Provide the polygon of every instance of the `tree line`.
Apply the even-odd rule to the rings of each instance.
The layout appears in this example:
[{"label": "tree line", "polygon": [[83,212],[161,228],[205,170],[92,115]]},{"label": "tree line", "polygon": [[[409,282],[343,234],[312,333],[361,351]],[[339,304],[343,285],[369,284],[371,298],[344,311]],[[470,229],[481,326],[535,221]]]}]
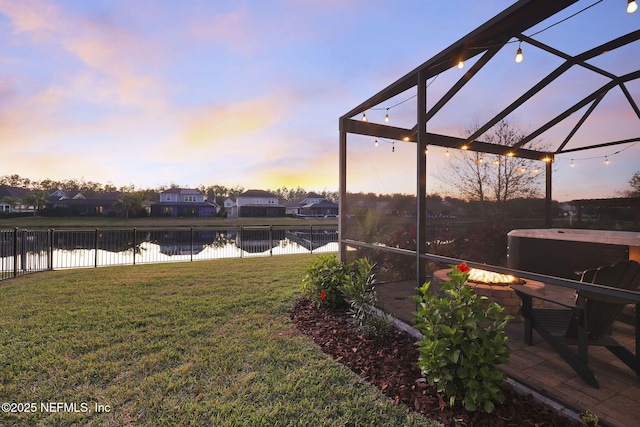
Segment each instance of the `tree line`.
[{"label": "tree line", "polygon": [[[72,179],[61,180],[44,179],[40,181],[25,178],[13,173],[13,175],[0,176],[0,185],[4,185],[28,189],[32,193],[62,190],[71,195],[81,193],[86,197],[90,198],[104,194],[118,192],[129,195],[141,200],[159,201],[159,193],[172,188],[185,188],[172,182],[169,186],[161,186],[153,188],[136,189],[134,184],[117,187],[110,182],[103,184],[98,182]],[[231,186],[217,185],[200,185],[196,188],[210,199],[215,199],[220,202],[229,197],[236,197],[245,192],[245,188],[239,185]],[[292,201],[310,192],[299,186],[295,188],[289,188],[284,186],[276,189],[265,189],[282,200]],[[337,201],[338,192],[325,190],[316,193],[329,200]]]}]

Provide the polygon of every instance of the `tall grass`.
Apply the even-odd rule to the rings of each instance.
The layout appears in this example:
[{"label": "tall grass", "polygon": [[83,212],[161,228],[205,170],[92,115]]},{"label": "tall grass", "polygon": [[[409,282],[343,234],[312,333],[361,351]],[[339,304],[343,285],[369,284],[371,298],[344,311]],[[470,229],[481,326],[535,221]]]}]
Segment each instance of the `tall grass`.
[{"label": "tall grass", "polygon": [[35,413],[0,413],[0,425],[93,426],[133,425],[152,426],[336,426],[429,425],[423,418],[393,404],[377,390],[321,352],[312,341],[298,333],[287,314],[299,291],[301,278],[314,255],[297,255],[271,258],[235,259],[193,263],[131,266],[41,273],[9,280],[0,284],[0,403],[35,403]]}]

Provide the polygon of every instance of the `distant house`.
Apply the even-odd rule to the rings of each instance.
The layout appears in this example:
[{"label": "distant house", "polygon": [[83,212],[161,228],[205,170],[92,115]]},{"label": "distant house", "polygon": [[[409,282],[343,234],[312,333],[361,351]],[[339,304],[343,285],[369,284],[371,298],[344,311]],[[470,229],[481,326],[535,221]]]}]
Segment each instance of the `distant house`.
[{"label": "distant house", "polygon": [[95,197],[86,198],[82,193],[69,194],[62,190],[56,190],[50,194],[44,213],[48,216],[117,216],[120,212],[113,206],[122,196],[122,192],[114,192],[97,194]]},{"label": "distant house", "polygon": [[209,218],[215,216],[218,211],[218,205],[214,202],[208,201],[206,195],[199,190],[195,189],[172,188],[159,193],[159,201],[151,205],[151,212],[152,216],[188,217],[194,217]]},{"label": "distant house", "polygon": [[28,212],[32,212],[32,209],[22,203],[24,199],[30,191],[30,190],[18,187],[4,185],[0,185],[0,213]]},{"label": "distant house", "polygon": [[249,190],[237,197],[236,202],[237,211],[239,217],[285,217],[285,206],[280,205],[279,202],[278,197],[264,190]]},{"label": "distant house", "polygon": [[236,197],[230,196],[225,199],[223,203],[224,208],[227,213],[227,217],[234,218],[238,217],[237,205],[237,201]]},{"label": "distant house", "polygon": [[311,192],[291,202],[286,202],[286,214],[289,215],[301,216],[322,217],[328,216],[333,217],[338,216],[338,205],[335,203],[314,192]]}]

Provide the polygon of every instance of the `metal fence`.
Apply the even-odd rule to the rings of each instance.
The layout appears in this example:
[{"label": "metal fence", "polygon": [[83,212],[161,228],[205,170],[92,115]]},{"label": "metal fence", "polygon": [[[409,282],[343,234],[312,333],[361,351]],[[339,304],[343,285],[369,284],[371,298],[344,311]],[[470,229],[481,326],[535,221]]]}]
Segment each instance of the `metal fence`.
[{"label": "metal fence", "polygon": [[124,229],[82,229],[31,231],[17,228],[0,232],[0,280],[25,274],[46,270],[155,263],[205,260],[322,252],[337,252],[338,233],[337,226],[326,226],[310,225],[305,227],[272,226],[205,228],[144,229],[140,228]]}]

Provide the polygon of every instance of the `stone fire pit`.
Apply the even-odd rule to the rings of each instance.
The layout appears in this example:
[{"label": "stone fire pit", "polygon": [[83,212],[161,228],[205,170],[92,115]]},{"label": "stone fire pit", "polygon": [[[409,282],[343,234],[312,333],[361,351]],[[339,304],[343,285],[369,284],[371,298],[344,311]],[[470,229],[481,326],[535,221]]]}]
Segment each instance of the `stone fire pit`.
[{"label": "stone fire pit", "polygon": [[[495,302],[504,308],[504,312],[514,316],[513,321],[520,323],[521,319],[518,313],[521,304],[521,300],[507,282],[509,277],[513,278],[513,276],[497,275],[493,276],[488,274],[483,274],[484,270],[472,269],[468,284],[474,287],[476,293],[482,296],[486,296],[489,302]],[[441,283],[449,281],[448,274],[452,269],[445,269],[434,272],[432,280],[432,288],[434,292],[439,292],[441,287]],[[545,283],[529,280],[515,278],[514,284],[522,284],[541,294],[545,294]],[[534,300],[534,307],[542,307],[543,301],[539,300]]]}]

